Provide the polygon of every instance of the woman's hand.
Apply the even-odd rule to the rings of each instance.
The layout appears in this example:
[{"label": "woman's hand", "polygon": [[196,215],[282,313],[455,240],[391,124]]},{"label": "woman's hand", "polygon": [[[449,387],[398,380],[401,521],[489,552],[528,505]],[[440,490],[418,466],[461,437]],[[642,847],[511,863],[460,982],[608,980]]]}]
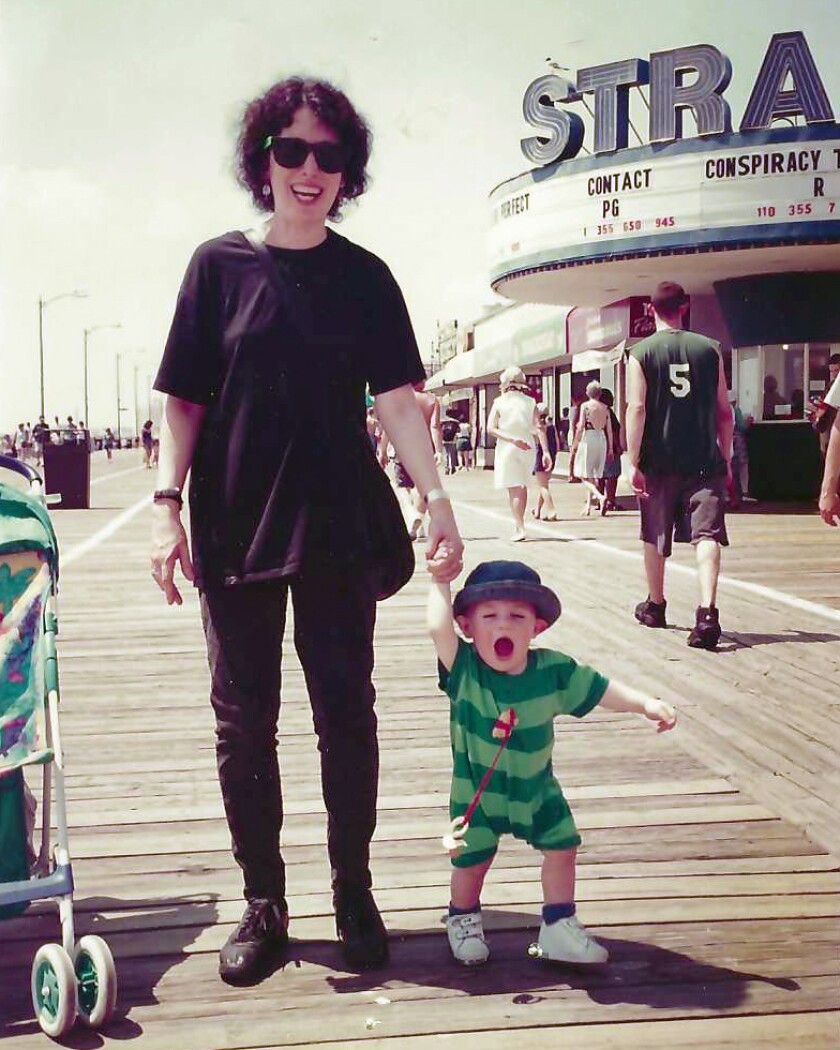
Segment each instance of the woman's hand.
[{"label": "woman's hand", "polygon": [[840,494],[827,492],[822,492],[819,501],[819,509],[821,517],[826,524],[832,526],[836,526],[840,520]]},{"label": "woman's hand", "polygon": [[448,500],[434,500],[429,506],[430,521],[425,555],[428,569],[438,583],[449,583],[459,575],[463,567],[463,542],[460,536],[451,506]]},{"label": "woman's hand", "polygon": [[530,450],[533,446],[529,442],[521,438],[517,438],[513,439],[513,443],[517,448],[521,450],[526,451]]},{"label": "woman's hand", "polygon": [[551,455],[545,451],[542,456],[542,463],[544,472],[550,472],[552,469],[552,462]]},{"label": "woman's hand", "polygon": [[634,493],[640,498],[647,498],[646,481],[645,476],[637,465],[631,465],[629,472],[629,481]]},{"label": "woman's hand", "polygon": [[181,605],[183,600],[174,579],[175,563],[180,562],[182,574],[191,583],[194,579],[194,572],[186,533],[180,519],[180,511],[176,504],[169,501],[153,504],[151,569],[154,580],[164,593],[167,603]]}]

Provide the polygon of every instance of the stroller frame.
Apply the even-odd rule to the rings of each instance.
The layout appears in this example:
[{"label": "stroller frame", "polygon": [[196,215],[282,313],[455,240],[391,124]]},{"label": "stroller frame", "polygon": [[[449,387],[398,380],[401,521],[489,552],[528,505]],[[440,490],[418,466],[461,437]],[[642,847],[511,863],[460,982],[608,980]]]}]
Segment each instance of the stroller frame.
[{"label": "stroller frame", "polygon": [[[74,882],[70,855],[65,782],[65,768],[59,721],[59,685],[57,648],[58,620],[58,545],[45,507],[53,500],[44,495],[42,478],[34,468],[13,458],[0,456],[0,469],[22,475],[28,483],[34,515],[41,519],[55,543],[49,569],[49,590],[42,612],[42,634],[44,685],[44,748],[30,754],[2,773],[10,774],[28,765],[42,765],[41,835],[38,852],[28,878],[0,883],[0,909],[47,899],[57,900],[61,933],[61,945],[44,945],[36,954],[32,969],[32,1001],[42,1029],[55,1039],[64,1034],[78,1018],[90,1027],[99,1028],[113,1012],[116,996],[116,973],[110,949],[101,937],[87,935],[76,942],[73,909]],[[51,836],[53,817],[56,825],[55,845]],[[0,496],[4,489],[0,472]]]}]

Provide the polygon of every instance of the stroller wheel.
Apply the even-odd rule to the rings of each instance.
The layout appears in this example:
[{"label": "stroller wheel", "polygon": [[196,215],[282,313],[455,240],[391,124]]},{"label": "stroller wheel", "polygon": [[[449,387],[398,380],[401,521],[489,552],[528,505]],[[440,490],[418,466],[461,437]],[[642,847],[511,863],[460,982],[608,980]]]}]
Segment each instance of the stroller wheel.
[{"label": "stroller wheel", "polygon": [[37,951],[32,965],[31,978],[31,988],[33,1004],[39,1025],[49,1037],[58,1038],[67,1032],[75,1023],[77,1008],[76,978],[70,956],[60,944],[45,944]]},{"label": "stroller wheel", "polygon": [[78,1012],[79,1020],[88,1027],[99,1028],[107,1022],[114,1010],[117,994],[117,978],[114,960],[108,944],[100,936],[86,935],[79,940],[74,952],[74,963],[77,986]]}]

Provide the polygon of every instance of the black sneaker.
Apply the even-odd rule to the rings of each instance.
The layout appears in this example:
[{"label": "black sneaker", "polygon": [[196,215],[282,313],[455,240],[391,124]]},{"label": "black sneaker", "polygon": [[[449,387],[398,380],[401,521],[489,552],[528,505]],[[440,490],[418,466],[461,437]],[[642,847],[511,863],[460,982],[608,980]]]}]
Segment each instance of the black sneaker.
[{"label": "black sneaker", "polygon": [[388,961],[389,954],[387,932],[370,889],[346,889],[339,887],[334,890],[333,899],[337,934],[345,961],[352,968],[363,969],[379,967]]},{"label": "black sneaker", "polygon": [[635,609],[634,615],[637,621],[645,626],[653,628],[664,628],[666,624],[665,612],[667,603],[663,600],[662,604],[653,602],[649,597],[646,600],[638,604]]},{"label": "black sneaker", "polygon": [[714,650],[721,636],[721,630],[719,622],[719,611],[715,606],[709,607],[697,607],[695,617],[695,625],[689,635],[687,644],[691,647]]},{"label": "black sneaker", "polygon": [[240,923],[220,951],[219,973],[222,980],[232,985],[248,985],[257,983],[286,961],[288,950],[288,913],[284,902],[273,899],[252,899],[247,905]]}]

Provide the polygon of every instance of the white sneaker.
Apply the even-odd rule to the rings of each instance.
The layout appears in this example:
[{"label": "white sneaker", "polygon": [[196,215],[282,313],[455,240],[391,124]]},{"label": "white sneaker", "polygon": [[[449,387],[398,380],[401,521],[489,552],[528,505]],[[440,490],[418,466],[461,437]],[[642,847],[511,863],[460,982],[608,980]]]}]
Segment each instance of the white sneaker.
[{"label": "white sneaker", "polygon": [[484,936],[481,912],[459,915],[448,915],[446,921],[449,944],[454,958],[460,963],[467,966],[480,965],[488,960],[490,952]]},{"label": "white sneaker", "polygon": [[538,945],[542,958],[547,960],[583,964],[600,964],[608,961],[609,953],[605,948],[590,936],[586,929],[581,925],[576,916],[572,915],[548,925],[544,921],[540,929]]}]

